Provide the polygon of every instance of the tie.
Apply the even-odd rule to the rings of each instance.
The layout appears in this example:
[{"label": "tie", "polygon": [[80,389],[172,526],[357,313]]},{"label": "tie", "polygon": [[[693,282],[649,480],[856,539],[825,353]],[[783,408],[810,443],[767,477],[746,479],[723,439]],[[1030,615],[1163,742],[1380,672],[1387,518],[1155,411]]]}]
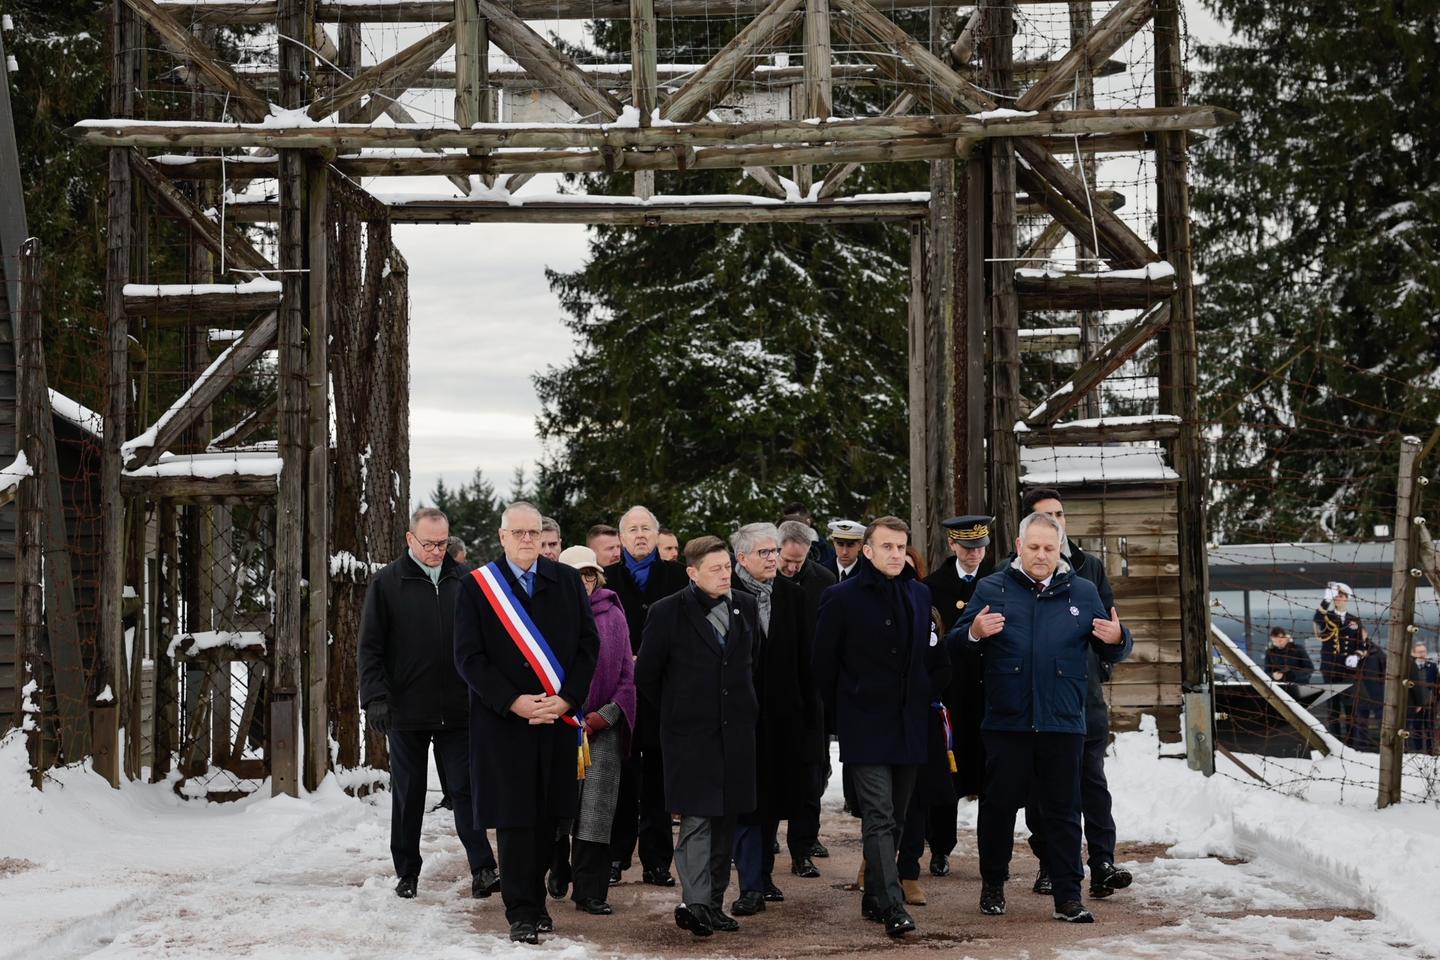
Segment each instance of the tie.
[{"label": "tie", "polygon": [[1035,593],[1040,594],[1045,588],[1045,584],[1040,581],[1032,581],[1032,587]]},{"label": "tie", "polygon": [[975,575],[973,574],[967,574],[962,577],[963,581],[968,583],[974,581]]},{"label": "tie", "polygon": [[521,575],[522,583],[528,596],[533,596],[534,590],[534,581],[535,575],[533,571],[526,571]]}]

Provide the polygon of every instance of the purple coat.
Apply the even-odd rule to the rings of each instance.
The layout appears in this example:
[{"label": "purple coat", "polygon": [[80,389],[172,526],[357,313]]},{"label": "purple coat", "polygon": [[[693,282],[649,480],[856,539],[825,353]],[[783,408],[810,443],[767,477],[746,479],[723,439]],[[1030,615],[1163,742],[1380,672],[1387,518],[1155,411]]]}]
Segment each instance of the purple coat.
[{"label": "purple coat", "polygon": [[628,752],[630,739],[635,727],[636,711],[636,692],[634,684],[634,664],[627,621],[617,593],[598,586],[589,598],[600,640],[597,664],[586,702],[586,711],[594,711],[611,702],[615,702],[626,718],[626,729],[622,731],[623,750]]}]

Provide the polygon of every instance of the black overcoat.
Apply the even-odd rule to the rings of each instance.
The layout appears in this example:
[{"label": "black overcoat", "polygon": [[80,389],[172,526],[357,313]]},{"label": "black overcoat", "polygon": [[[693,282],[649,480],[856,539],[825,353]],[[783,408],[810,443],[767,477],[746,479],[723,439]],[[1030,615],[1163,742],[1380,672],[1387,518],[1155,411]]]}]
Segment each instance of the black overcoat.
[{"label": "black overcoat", "polygon": [[388,701],[391,727],[399,731],[463,728],[468,720],[467,686],[454,669],[453,620],[455,601],[467,570],[448,556],[443,559],[439,581],[434,583],[408,552],[373,575],[367,591],[361,619],[357,659],[361,704],[367,707],[378,700]]},{"label": "black overcoat", "polygon": [[977,570],[975,577],[970,581],[963,580],[958,571],[955,559],[951,555],[923,580],[931,593],[932,604],[939,614],[946,632],[955,624],[974,592],[976,583],[988,573],[988,556]]},{"label": "black overcoat", "polygon": [[[757,807],[753,818],[786,820],[798,814],[809,793],[810,772],[804,768],[824,763],[826,744],[823,731],[823,718],[811,666],[811,637],[807,631],[804,589],[777,575],[773,584],[769,630],[762,630],[754,672],[759,711],[756,741],[757,767]],[[738,574],[732,581],[736,594],[749,591]]]},{"label": "black overcoat", "polygon": [[[470,689],[470,743],[472,794],[477,828],[515,828],[535,825],[540,818],[573,818],[577,804],[577,729],[563,722],[534,726],[509,710],[517,696],[544,694],[542,684],[490,606],[472,575],[463,580],[455,610],[455,664]],[[497,565],[567,673],[559,693],[577,709],[582,708],[595,671],[599,641],[591,606],[577,570],[542,557],[535,560],[535,595],[529,598],[503,558]]]},{"label": "black overcoat", "polygon": [[[638,654],[643,638],[643,630],[651,607],[660,600],[688,587],[691,582],[685,568],[680,562],[662,560],[656,557],[643,591],[625,563],[623,559],[606,567],[604,571],[607,587],[615,592],[620,601],[626,619],[633,653]],[[644,698],[640,698],[637,707],[636,727],[632,741],[632,750],[636,757],[644,751],[660,749],[659,719]]]},{"label": "black overcoat", "polygon": [[812,660],[817,683],[828,708],[833,703],[842,763],[920,766],[927,757],[930,683],[925,664],[931,632],[929,591],[908,565],[897,577],[908,598],[908,623],[895,621],[886,578],[868,563],[861,562],[855,575],[827,590],[823,595]]},{"label": "black overcoat", "polygon": [[911,802],[931,806],[953,803],[956,797],[955,788],[949,765],[949,757],[944,716],[934,704],[943,702],[942,695],[951,684],[952,672],[948,648],[940,632],[932,629],[931,644],[926,655],[926,669],[930,680],[932,701],[927,717],[927,759],[918,774]]},{"label": "black overcoat", "polygon": [[723,648],[708,620],[696,588],[691,587],[658,601],[650,609],[635,671],[636,690],[659,711],[666,806],[671,813],[709,817],[746,814],[756,807],[756,730],[759,706],[753,678],[753,657],[758,635],[757,606],[752,596],[735,592],[730,599],[730,628]]},{"label": "black overcoat", "polygon": [[[985,754],[980,728],[985,713],[984,662],[983,644],[956,643],[952,637],[947,644],[952,675],[943,698],[954,726],[956,771],[953,788],[958,796],[977,796],[984,782]],[[963,612],[972,597],[981,574],[968,583],[960,578],[951,559],[927,579],[937,609],[948,630]],[[947,618],[947,611],[955,615]]]}]

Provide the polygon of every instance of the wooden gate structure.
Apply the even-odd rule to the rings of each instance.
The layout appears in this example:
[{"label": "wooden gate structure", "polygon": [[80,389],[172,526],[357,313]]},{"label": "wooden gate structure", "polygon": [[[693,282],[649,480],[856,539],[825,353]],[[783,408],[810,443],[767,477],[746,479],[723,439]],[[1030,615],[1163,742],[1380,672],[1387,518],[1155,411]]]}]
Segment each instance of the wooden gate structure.
[{"label": "wooden gate structure", "polygon": [[[1185,103],[1181,0],[1049,3],[1070,16],[1070,47],[1042,59],[1015,59],[1016,17],[1041,6],[1032,0],[988,0],[960,7],[931,0],[379,0],[122,0],[114,16],[112,117],[83,122],[70,132],[80,144],[108,149],[110,182],[104,553],[100,637],[106,664],[126,663],[121,606],[138,510],[157,501],[208,506],[237,498],[273,503],[273,623],[268,626],[267,756],[275,792],[314,786],[327,773],[335,716],[356,717],[351,677],[328,651],[335,623],[331,573],[344,555],[342,531],[361,521],[367,475],[375,487],[374,443],[396,444],[402,473],[409,444],[402,426],[369,424],[370,436],[354,438],[356,362],[377,318],[403,318],[403,269],[388,239],[389,223],[525,222],[635,224],[895,221],[911,225],[910,369],[912,508],[918,540],[956,509],[989,508],[1004,545],[1015,531],[1023,449],[1062,443],[1104,453],[1116,444],[1161,445],[1173,476],[1164,489],[1175,550],[1151,592],[1178,616],[1175,682],[1154,683],[1155,698],[1173,708],[1183,687],[1192,718],[1191,765],[1209,771],[1208,627],[1203,484],[1186,168],[1191,133],[1233,120],[1219,110]],[[145,315],[181,316],[200,326],[245,329],[153,423],[137,423],[129,406],[131,322]],[[275,349],[274,444],[262,468],[158,470],[195,450],[195,436],[235,435],[205,421],[210,406],[251,362]],[[1022,313],[1066,310],[1082,316],[1078,330],[1039,348],[1079,351],[1074,371],[1033,407],[1021,400]],[[1092,190],[1093,164],[1101,154],[1135,154],[1152,173],[1158,216],[1154,246]],[[137,289],[147,269],[136,210],[154,211],[182,224],[205,256],[185,287]],[[626,70],[575,62],[525,19],[628,19],[633,43]],[[754,18],[699,68],[657,62],[657,20],[724,14]],[[1128,40],[1151,31],[1153,105],[1094,110],[1090,84]],[[1157,417],[1095,418],[1103,382],[1155,340]],[[197,93],[173,119],[134,118],[134,94],[146,49],[159,45],[184,66],[177,77]],[[520,189],[535,173],[591,172],[634,176],[634,196],[527,204]],[[654,192],[657,172],[741,168],[772,198],[669,198]],[[927,162],[929,194],[881,197],[843,195],[857,164]],[[766,70],[792,87],[794,109],[787,118],[725,119],[719,109]],[[271,26],[278,70],[239,69],[216,42],[218,28]],[[365,195],[362,178],[447,176],[461,196],[385,204]],[[537,90],[574,111],[570,122],[498,122],[496,91]],[[837,85],[879,80],[902,91],[887,111],[869,116],[833,117]],[[455,123],[417,124],[395,100],[408,88],[454,85]],[[362,62],[362,31],[373,24],[430,24],[432,32],[378,63]],[[1104,269],[1035,272],[1023,260],[1045,258],[1067,235]],[[376,229],[366,250],[338,250],[336,195]],[[216,185],[249,177],[278,180],[275,200],[220,194]],[[369,262],[365,283],[337,302],[336,257]],[[396,547],[408,490],[372,541],[381,560]],[[274,222],[273,256],[263,253],[235,225]],[[800,47],[800,66],[764,62],[791,40]],[[1110,331],[1095,318],[1117,308],[1138,312]],[[929,10],[928,36],[900,27],[922,10]],[[1026,237],[1021,220],[1045,217],[1039,233]],[[453,74],[433,68],[453,47]],[[330,382],[340,436],[330,436]],[[510,64],[491,70],[492,47]],[[404,366],[388,382],[404,390]]]}]

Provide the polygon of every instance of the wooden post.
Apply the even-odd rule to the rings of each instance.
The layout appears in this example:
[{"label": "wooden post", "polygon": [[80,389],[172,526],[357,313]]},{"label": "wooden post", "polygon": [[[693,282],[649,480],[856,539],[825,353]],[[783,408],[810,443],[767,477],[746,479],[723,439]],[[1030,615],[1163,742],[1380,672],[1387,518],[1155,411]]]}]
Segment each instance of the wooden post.
[{"label": "wooden post", "polygon": [[1421,570],[1412,567],[1416,553],[1416,531],[1419,525],[1414,523],[1420,490],[1427,481],[1423,477],[1416,483],[1415,468],[1421,448],[1419,437],[1404,436],[1400,446],[1395,522],[1393,536],[1392,580],[1388,627],[1384,701],[1380,734],[1378,806],[1383,808],[1402,800],[1402,776],[1407,729],[1405,713],[1408,702],[1410,651],[1416,628],[1414,624],[1416,582]]},{"label": "wooden post", "polygon": [[[307,207],[305,201],[305,157],[299,150],[281,149],[279,165],[279,264],[283,288],[277,338],[279,375],[277,432],[282,469],[278,484],[274,572],[275,622],[269,732],[272,794],[298,795],[300,783],[299,738],[301,665],[305,627],[303,578],[306,498],[304,488],[307,436],[308,379],[304,343],[308,305],[304,275]],[[305,105],[309,59],[303,46],[282,39],[280,43],[279,74],[282,107],[290,110]],[[314,0],[279,0],[278,25],[281,37],[311,37]]]},{"label": "wooden post", "polygon": [[[1093,5],[1091,0],[1069,0],[1070,41],[1073,49],[1083,44],[1093,25]],[[1100,313],[1086,310],[1079,313],[1080,341],[1079,359],[1083,362],[1093,357],[1101,342]],[[1079,65],[1075,80],[1073,109],[1094,109],[1094,80],[1091,66],[1088,60]],[[1080,404],[1080,417],[1089,419],[1101,416],[1100,391],[1098,387],[1086,392]],[[1086,155],[1078,159],[1075,168],[1093,188],[1098,165],[1093,155]],[[1082,260],[1095,257],[1097,253],[1094,248],[1085,238],[1076,236],[1076,256]],[[1087,271],[1093,270],[1095,265],[1081,262],[1076,268]]]},{"label": "wooden post", "polygon": [[[457,125],[464,127],[493,121],[488,72],[488,27],[474,0],[455,0],[454,8],[456,44],[455,91],[455,117]],[[486,148],[476,148],[469,151],[471,155],[483,155],[489,152]],[[486,175],[484,181],[488,187],[494,185],[495,175]]]},{"label": "wooden post", "polygon": [[932,348],[927,336],[927,317],[930,311],[926,293],[931,284],[931,278],[927,276],[926,234],[930,228],[911,224],[910,293],[908,308],[907,368],[908,378],[909,451],[911,543],[922,556],[929,557],[929,535],[934,522],[929,512],[929,491],[926,455],[930,416],[929,399],[926,388],[926,357]]},{"label": "wooden post", "polygon": [[328,326],[328,177],[326,161],[316,155],[307,160],[307,252],[309,271],[306,276],[308,325],[307,348],[308,379],[307,468],[305,499],[308,598],[305,635],[304,719],[305,723],[304,783],[307,790],[315,790],[329,767],[328,678],[329,643],[328,612],[330,556],[329,492],[330,480]]},{"label": "wooden post", "polygon": [[[1018,305],[1014,275],[1017,252],[1015,200],[1016,188],[1016,159],[1014,142],[1006,137],[991,143],[991,288],[990,311],[991,352],[990,483],[990,508],[995,517],[992,538],[1002,552],[1016,533],[1019,517],[1019,446],[1013,427],[1020,418],[1020,354],[1018,332]],[[1012,75],[1014,19],[1013,0],[1004,0],[986,10],[987,62],[990,67],[992,88],[1002,93],[1012,93]]]},{"label": "wooden post", "polygon": [[982,513],[987,510],[985,455],[986,391],[985,334],[987,325],[986,246],[990,210],[986,177],[988,161],[973,156],[963,165],[963,184],[957,184],[957,290],[953,335],[952,385],[954,508],[956,514]]},{"label": "wooden post", "polygon": [[[1161,412],[1181,417],[1179,435],[1168,445],[1173,467],[1180,476],[1178,541],[1181,609],[1182,691],[1186,713],[1187,759],[1190,767],[1208,776],[1214,774],[1213,725],[1213,696],[1211,686],[1208,562],[1206,550],[1205,481],[1199,403],[1198,354],[1196,344],[1192,254],[1190,246],[1186,140],[1185,134],[1157,133],[1156,166],[1160,253],[1174,267],[1175,291],[1170,299],[1169,322],[1159,335]],[[1155,96],[1157,107],[1179,107],[1184,101],[1183,38],[1178,0],[1155,0]]]},{"label": "wooden post", "polygon": [[[829,0],[807,0],[804,27],[804,58],[802,66],[802,82],[799,92],[802,109],[796,115],[805,118],[827,118],[831,115],[833,94],[832,53]],[[795,167],[793,172],[798,191],[802,197],[809,196],[813,180],[813,167],[807,163]]]}]

